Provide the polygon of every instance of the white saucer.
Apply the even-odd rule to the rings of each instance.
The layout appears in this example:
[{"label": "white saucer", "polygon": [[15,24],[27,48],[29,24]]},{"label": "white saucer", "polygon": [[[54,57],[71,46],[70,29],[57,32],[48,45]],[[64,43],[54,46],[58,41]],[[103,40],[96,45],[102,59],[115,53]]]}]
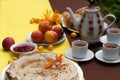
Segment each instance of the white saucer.
[{"label": "white saucer", "polygon": [[[109,42],[107,40],[107,36],[105,35],[101,37],[100,38],[100,42],[105,43]],[[118,44],[120,45],[120,40]]]},{"label": "white saucer", "polygon": [[106,63],[119,63],[120,61],[120,56],[115,60],[107,60],[103,58],[103,55],[102,50],[100,50],[95,53],[95,57],[99,60]]},{"label": "white saucer", "polygon": [[107,40],[107,36],[105,35],[101,37],[100,38],[100,42],[105,43],[109,42]]},{"label": "white saucer", "polygon": [[72,49],[70,47],[69,49],[65,51],[65,56],[70,59],[76,61],[86,61],[90,60],[94,57],[94,53],[90,50],[88,50],[87,56],[84,58],[76,58],[72,57],[72,50],[71,52]]}]

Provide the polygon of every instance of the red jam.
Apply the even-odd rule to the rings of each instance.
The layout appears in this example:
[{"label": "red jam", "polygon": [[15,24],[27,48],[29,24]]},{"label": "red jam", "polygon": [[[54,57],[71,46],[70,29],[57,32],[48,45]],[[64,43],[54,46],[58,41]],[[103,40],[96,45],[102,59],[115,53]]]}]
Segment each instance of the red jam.
[{"label": "red jam", "polygon": [[22,44],[18,46],[17,46],[14,48],[13,49],[14,51],[19,52],[27,52],[31,51],[35,49],[32,45],[28,44]]}]

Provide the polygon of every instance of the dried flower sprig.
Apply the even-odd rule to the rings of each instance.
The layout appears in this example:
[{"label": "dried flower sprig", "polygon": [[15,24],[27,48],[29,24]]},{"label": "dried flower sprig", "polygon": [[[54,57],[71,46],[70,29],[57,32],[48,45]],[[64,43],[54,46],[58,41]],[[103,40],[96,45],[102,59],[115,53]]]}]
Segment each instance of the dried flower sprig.
[{"label": "dried flower sprig", "polygon": [[59,12],[56,10],[54,13],[53,11],[53,15],[51,10],[46,10],[46,11],[43,15],[41,19],[39,18],[32,18],[30,21],[31,24],[35,23],[39,24],[41,21],[46,20],[50,21],[53,25],[56,24],[60,24],[61,22]]},{"label": "dried flower sprig", "polygon": [[47,68],[48,68],[52,66],[53,65],[51,61],[48,61],[48,63],[44,65],[46,69]]},{"label": "dried flower sprig", "polygon": [[52,20],[53,24],[55,21],[56,24],[60,24],[61,22],[59,14],[57,10],[56,10],[52,16],[51,22]]},{"label": "dried flower sprig", "polygon": [[63,58],[62,60],[62,55],[57,55],[56,53],[55,59],[50,58],[43,55],[39,53],[40,55],[41,56],[45,58],[46,60],[47,58],[47,62],[48,63],[44,64],[45,68],[49,68],[53,66],[60,66],[62,62]]},{"label": "dried flower sprig", "polygon": [[52,14],[51,10],[49,11],[50,10],[46,10],[46,13],[43,14],[42,19],[43,20],[51,20],[51,14]]},{"label": "dried flower sprig", "polygon": [[58,55],[60,56],[56,55],[56,60],[54,61],[62,63],[62,55]]}]

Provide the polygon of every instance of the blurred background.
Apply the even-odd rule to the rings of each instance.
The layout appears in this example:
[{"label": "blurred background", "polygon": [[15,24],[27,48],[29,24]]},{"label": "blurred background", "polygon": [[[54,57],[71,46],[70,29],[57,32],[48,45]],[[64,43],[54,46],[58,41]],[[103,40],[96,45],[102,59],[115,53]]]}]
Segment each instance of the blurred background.
[{"label": "blurred background", "polygon": [[[101,13],[103,13],[105,15],[109,13],[114,14],[115,15],[117,19],[115,23],[116,23],[117,27],[120,28],[120,0],[93,0],[95,1],[95,5],[100,7],[101,11]],[[108,19],[113,20],[111,18]]]}]

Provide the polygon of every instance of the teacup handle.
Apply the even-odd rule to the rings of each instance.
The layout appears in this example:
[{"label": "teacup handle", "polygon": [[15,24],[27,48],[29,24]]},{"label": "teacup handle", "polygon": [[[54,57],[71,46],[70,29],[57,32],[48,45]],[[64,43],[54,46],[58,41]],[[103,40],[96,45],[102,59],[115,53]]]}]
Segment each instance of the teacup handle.
[{"label": "teacup handle", "polygon": [[114,20],[111,22],[112,23],[107,26],[110,27],[113,23],[114,25],[115,20],[116,22],[116,17],[114,15],[110,14],[107,15],[102,19],[105,20],[105,18],[109,17],[113,17]]}]

